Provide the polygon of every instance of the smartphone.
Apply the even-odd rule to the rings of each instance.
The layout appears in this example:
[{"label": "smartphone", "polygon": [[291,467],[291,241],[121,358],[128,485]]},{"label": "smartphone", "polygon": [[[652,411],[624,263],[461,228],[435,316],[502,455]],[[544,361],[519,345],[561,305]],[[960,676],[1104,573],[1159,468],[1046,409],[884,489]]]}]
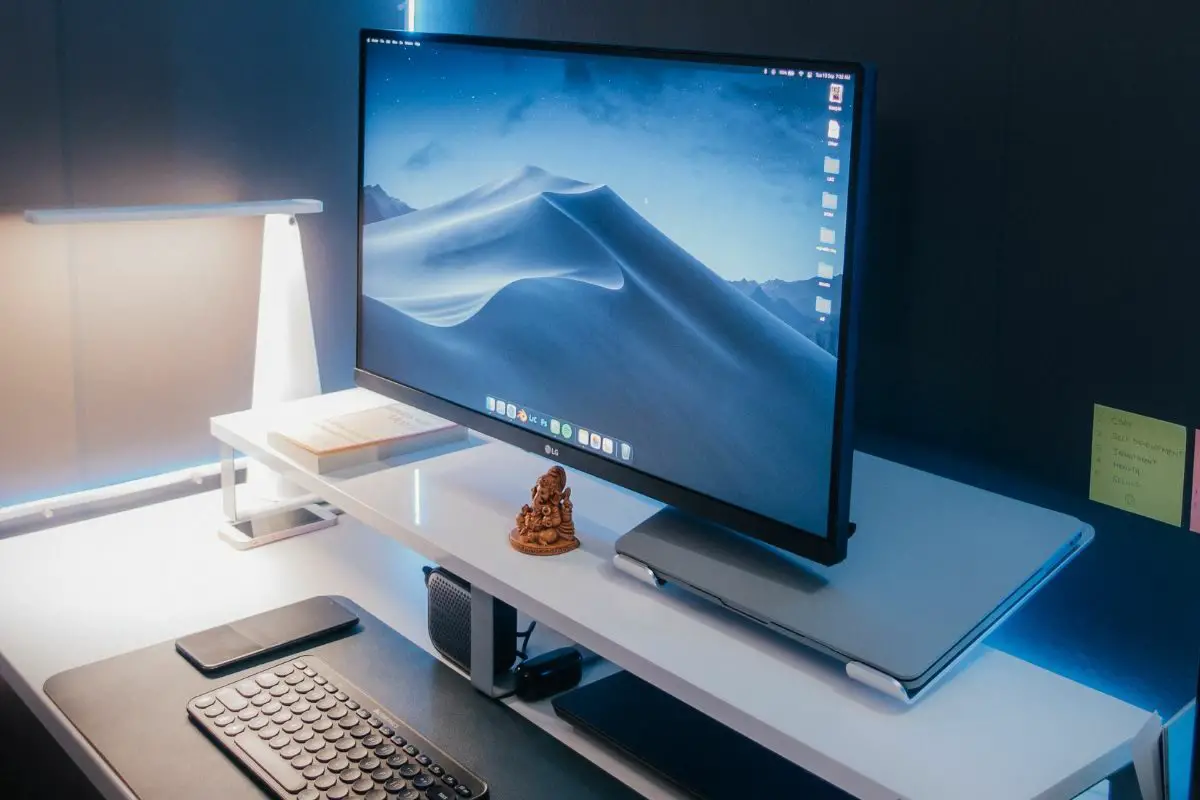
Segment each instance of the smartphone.
[{"label": "smartphone", "polygon": [[337,524],[337,515],[319,506],[311,505],[293,509],[269,513],[259,517],[237,522],[224,523],[223,527],[245,539],[255,543],[266,543],[280,537],[281,534],[294,535],[320,529]]},{"label": "smartphone", "polygon": [[360,620],[330,597],[316,597],[178,639],[175,644],[178,652],[201,671],[210,672],[223,669],[241,662],[288,646],[353,626]]}]

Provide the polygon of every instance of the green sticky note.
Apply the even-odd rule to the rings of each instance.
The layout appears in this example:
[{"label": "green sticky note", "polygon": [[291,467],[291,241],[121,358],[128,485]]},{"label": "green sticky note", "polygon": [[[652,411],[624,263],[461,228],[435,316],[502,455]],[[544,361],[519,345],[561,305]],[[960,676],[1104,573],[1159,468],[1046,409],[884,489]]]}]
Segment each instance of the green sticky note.
[{"label": "green sticky note", "polygon": [[1186,457],[1186,430],[1183,426],[1096,404],[1094,410],[1089,499],[1177,526],[1181,525]]}]

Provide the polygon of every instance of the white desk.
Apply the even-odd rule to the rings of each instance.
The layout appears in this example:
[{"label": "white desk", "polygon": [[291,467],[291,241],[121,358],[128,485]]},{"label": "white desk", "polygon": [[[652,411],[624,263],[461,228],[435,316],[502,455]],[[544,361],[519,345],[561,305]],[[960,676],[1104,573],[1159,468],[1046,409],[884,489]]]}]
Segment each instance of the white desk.
[{"label": "white desk", "polygon": [[391,466],[316,476],[303,472],[267,445],[266,430],[287,418],[314,418],[352,411],[389,401],[362,389],[304,400],[269,412],[246,412],[213,419],[212,431],[219,440],[261,461],[350,514],[578,642],[825,779],[866,800],[1071,798],[1131,761],[1130,741],[1152,715],[1003,653],[985,648],[914,707],[903,707],[849,681],[835,664],[700,601],[668,595],[641,585],[615,571],[610,562],[615,539],[659,508],[652,501],[576,472],[571,478],[581,549],[556,559],[533,559],[511,551],[506,538],[516,510],[548,462],[495,441]]},{"label": "white desk", "polygon": [[[350,598],[411,640],[432,653],[425,626],[426,602],[421,567],[428,563],[414,552],[344,516],[337,527],[241,553],[218,540],[215,531],[223,518],[220,493],[211,492],[75,524],[0,540],[0,677],[7,681],[107,799],[134,800],[130,792],[43,693],[43,682],[54,674],[315,595],[336,593]],[[532,705],[510,699],[512,708],[644,795],[659,800],[683,800],[682,795],[652,776],[596,747],[555,716],[548,701]],[[535,653],[563,645],[562,639],[539,624],[530,646]],[[588,680],[613,672],[612,665],[601,663],[587,670]]]}]

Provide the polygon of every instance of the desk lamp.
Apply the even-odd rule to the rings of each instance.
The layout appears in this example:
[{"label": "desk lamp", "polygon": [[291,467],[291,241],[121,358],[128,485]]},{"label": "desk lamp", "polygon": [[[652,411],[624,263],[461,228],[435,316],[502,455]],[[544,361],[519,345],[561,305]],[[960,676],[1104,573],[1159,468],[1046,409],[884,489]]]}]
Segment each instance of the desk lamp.
[{"label": "desk lamp", "polygon": [[[100,224],[230,217],[263,216],[264,224],[252,405],[258,409],[320,393],[320,382],[311,311],[297,215],[323,212],[323,202],[310,199],[290,199],[286,200],[208,204],[26,210],[24,220],[35,225]],[[247,483],[252,493],[261,501],[272,503],[295,497],[301,490],[261,465],[251,462],[247,470]]]}]

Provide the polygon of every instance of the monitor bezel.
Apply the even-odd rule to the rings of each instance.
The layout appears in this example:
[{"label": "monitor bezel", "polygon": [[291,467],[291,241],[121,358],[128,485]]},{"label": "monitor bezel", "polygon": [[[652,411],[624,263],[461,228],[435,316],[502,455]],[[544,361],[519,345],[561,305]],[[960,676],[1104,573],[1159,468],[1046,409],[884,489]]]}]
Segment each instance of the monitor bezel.
[{"label": "monitor bezel", "polygon": [[865,211],[868,109],[873,99],[873,72],[859,63],[568,42],[502,38],[470,35],[417,33],[380,29],[361,29],[359,47],[357,203],[357,323],[362,313],[362,264],[364,196],[365,93],[368,38],[382,38],[512,49],[643,58],[752,67],[799,68],[852,74],[854,94],[850,168],[848,178],[852,202],[847,202],[843,287],[836,378],[828,511],[825,532],[809,531],[565,444],[560,440],[518,426],[371,371],[362,367],[362,327],[356,323],[356,385],[463,425],[481,433],[710,520],[745,535],[819,563],[833,565],[845,559],[850,532],[849,507],[853,457],[852,434],[854,366]]}]

